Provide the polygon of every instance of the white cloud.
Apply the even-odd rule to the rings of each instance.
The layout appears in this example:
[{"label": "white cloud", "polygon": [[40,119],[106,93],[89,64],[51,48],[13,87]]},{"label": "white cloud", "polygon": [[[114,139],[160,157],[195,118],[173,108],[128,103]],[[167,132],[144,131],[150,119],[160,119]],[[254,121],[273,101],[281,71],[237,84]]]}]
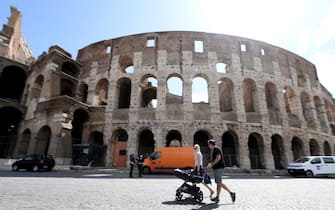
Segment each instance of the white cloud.
[{"label": "white cloud", "polygon": [[320,83],[325,87],[326,87],[329,92],[333,95],[334,98],[335,94],[335,87],[334,83],[335,73],[335,52],[329,52],[323,51],[325,52],[319,52],[315,54],[314,55],[311,60],[316,66]]},{"label": "white cloud", "polygon": [[335,29],[334,25],[335,21],[335,2],[333,2],[328,8],[327,12],[325,17],[321,23],[318,29],[315,33],[314,36],[314,40],[316,44],[321,45],[326,43],[330,40],[335,37]]}]

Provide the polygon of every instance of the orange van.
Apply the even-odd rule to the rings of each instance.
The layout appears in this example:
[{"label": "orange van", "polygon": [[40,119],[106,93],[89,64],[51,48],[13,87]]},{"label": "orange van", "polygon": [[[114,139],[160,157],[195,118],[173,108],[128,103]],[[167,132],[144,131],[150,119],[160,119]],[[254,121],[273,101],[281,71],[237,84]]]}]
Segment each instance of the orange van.
[{"label": "orange van", "polygon": [[157,148],[151,155],[144,160],[143,169],[143,173],[145,174],[149,173],[164,172],[169,172],[167,173],[173,172],[175,168],[184,169],[193,169],[194,167],[194,151],[193,147],[160,147],[162,148]]}]

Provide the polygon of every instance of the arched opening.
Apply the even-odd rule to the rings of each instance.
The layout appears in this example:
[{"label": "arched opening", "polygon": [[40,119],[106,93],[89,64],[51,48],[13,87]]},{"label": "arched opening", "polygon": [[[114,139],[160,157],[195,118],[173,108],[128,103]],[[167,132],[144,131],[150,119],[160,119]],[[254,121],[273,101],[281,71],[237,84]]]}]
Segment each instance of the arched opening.
[{"label": "arched opening", "polygon": [[248,78],[243,81],[243,96],[244,102],[245,112],[256,112],[255,101],[257,101],[256,96],[257,91],[257,87],[255,81],[251,79]]},{"label": "arched opening", "polygon": [[292,149],[291,147],[293,155],[293,160],[295,160],[299,158],[304,155],[303,143],[302,140],[297,137],[293,137],[292,142]]},{"label": "arched opening", "polygon": [[228,167],[240,167],[239,160],[239,153],[238,155],[239,148],[239,144],[238,137],[232,130],[225,132],[222,137],[222,148],[225,164]]},{"label": "arched opening", "polygon": [[213,138],[211,134],[208,131],[204,130],[200,130],[195,133],[193,138],[194,140],[194,144],[198,144],[200,146],[203,156],[203,164],[205,165],[211,161],[210,155],[210,151],[208,145],[208,140]]},{"label": "arched opening", "polygon": [[271,146],[275,169],[283,169],[286,167],[287,163],[285,156],[285,151],[284,144],[283,140],[281,136],[277,134],[276,134],[271,137],[272,140],[271,145]]},{"label": "arched opening", "polygon": [[23,69],[20,68],[15,66],[9,66],[5,68],[4,68],[0,76],[0,98],[3,98],[16,101],[20,101],[25,85],[26,79],[27,78],[26,74]]},{"label": "arched opening", "polygon": [[183,104],[183,82],[179,77],[175,76],[172,76],[168,78],[167,83],[166,103],[167,104]]},{"label": "arched opening", "polygon": [[316,156],[320,155],[320,150],[319,145],[317,141],[318,140],[312,139],[311,139],[309,143],[310,149],[310,155],[315,156]]},{"label": "arched opening", "polygon": [[89,117],[87,112],[86,111],[81,109],[76,109],[73,115],[73,119],[71,123],[72,125],[71,138],[72,136],[72,144],[81,144],[82,142],[82,134],[84,126],[84,123],[88,121]]},{"label": "arched opening", "polygon": [[119,128],[115,130],[112,135],[112,142],[114,142],[113,162],[113,166],[118,167],[126,167],[127,159],[127,149],[128,135],[127,131],[121,128]]},{"label": "arched opening", "polygon": [[198,76],[194,78],[193,77],[192,84],[192,103],[208,103],[208,85],[206,79],[205,80],[202,76]]},{"label": "arched opening", "polygon": [[119,60],[120,72],[125,73],[134,73],[134,68],[132,58],[129,56],[120,56]]},{"label": "arched opening", "polygon": [[263,139],[261,135],[257,133],[253,133],[249,135],[248,142],[249,153],[250,163],[251,169],[263,169],[265,168],[264,155],[264,146]]},{"label": "arched opening", "polygon": [[220,112],[230,112],[234,110],[233,105],[233,83],[230,79],[226,78],[225,78],[218,81],[219,100],[220,106]]},{"label": "arched opening", "polygon": [[17,129],[22,119],[22,115],[23,115],[18,109],[11,107],[3,107],[1,108],[0,109],[0,158],[4,158],[11,157],[13,154],[14,150],[16,146],[17,136]]},{"label": "arched opening", "polygon": [[177,130],[172,130],[168,131],[168,132],[166,136],[166,147],[182,147],[182,138],[181,133]]},{"label": "arched opening", "polygon": [[76,86],[76,84],[71,81],[72,80],[62,78],[61,81],[61,95],[68,95],[66,96],[74,97],[75,90]]},{"label": "arched opening", "polygon": [[154,134],[148,129],[144,129],[144,130],[140,132],[139,136],[138,153],[138,154],[142,154],[145,156],[147,156],[153,152],[155,147]]},{"label": "arched opening", "polygon": [[150,108],[156,108],[157,106],[157,80],[155,77],[147,75],[148,76],[144,77],[143,78],[140,85],[141,89],[141,107]]},{"label": "arched opening", "polygon": [[78,77],[80,73],[79,69],[72,63],[70,62],[64,62],[62,65],[61,72],[71,76],[75,78],[79,78]]},{"label": "arched opening", "polygon": [[49,126],[43,126],[38,132],[36,139],[37,139],[35,147],[35,153],[38,154],[44,155],[48,155],[48,152],[51,139],[52,136],[51,129]]},{"label": "arched opening", "polygon": [[108,103],[108,91],[109,83],[107,79],[100,79],[96,86],[94,100],[93,99],[93,104],[94,106],[107,105]]},{"label": "arched opening", "polygon": [[105,164],[106,147],[104,144],[103,133],[98,131],[93,131],[89,136],[89,147],[88,162],[91,162],[92,160],[92,165],[97,166],[104,166]]},{"label": "arched opening", "polygon": [[131,80],[128,78],[122,78],[117,81],[118,92],[118,107],[119,109],[123,109],[123,108],[127,109],[130,107],[131,91]]}]

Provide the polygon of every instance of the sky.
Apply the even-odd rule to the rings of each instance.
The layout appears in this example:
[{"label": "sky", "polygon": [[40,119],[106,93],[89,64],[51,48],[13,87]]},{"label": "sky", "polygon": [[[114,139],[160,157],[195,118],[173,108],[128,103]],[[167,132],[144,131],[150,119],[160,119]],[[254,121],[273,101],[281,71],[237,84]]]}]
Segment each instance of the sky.
[{"label": "sky", "polygon": [[90,44],[100,41],[140,33],[164,31],[198,31],[239,36],[262,41],[288,50],[303,57],[316,65],[319,81],[335,97],[335,85],[333,81],[335,74],[335,0],[282,0],[278,1],[266,0],[229,0],[143,0],[139,1],[123,0],[9,0],[0,0],[0,23],[5,25],[10,14],[10,5],[17,7],[22,12],[22,29],[23,35],[34,56],[37,57],[53,45],[58,45],[72,54],[75,60],[78,50]]}]

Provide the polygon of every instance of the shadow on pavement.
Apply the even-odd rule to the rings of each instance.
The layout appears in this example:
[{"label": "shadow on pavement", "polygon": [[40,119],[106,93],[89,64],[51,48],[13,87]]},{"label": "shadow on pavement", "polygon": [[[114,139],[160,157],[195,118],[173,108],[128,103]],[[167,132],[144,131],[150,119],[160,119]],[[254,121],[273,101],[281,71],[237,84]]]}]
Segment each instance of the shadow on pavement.
[{"label": "shadow on pavement", "polygon": [[186,198],[180,201],[175,201],[177,200],[172,201],[168,201],[162,202],[162,204],[167,205],[176,205],[174,206],[181,205],[179,206],[186,205],[197,205],[193,208],[190,209],[192,210],[205,210],[216,209],[220,209],[220,207],[227,205],[233,205],[232,203],[230,204],[211,203],[207,203],[207,204],[203,202],[199,203],[195,201],[195,200],[190,197],[191,198]]}]

